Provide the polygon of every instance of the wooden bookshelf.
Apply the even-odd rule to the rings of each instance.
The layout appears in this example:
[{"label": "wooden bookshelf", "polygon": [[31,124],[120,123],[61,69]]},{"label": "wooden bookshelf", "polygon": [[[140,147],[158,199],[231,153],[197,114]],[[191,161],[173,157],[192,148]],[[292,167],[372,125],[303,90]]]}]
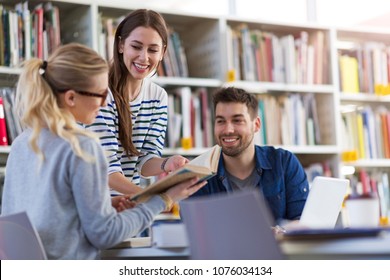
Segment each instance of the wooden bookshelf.
[{"label": "wooden bookshelf", "polygon": [[[341,110],[347,105],[363,106],[368,105],[375,109],[381,105],[390,110],[390,96],[377,96],[368,92],[352,94],[342,92],[339,71],[339,53],[352,45],[362,44],[373,41],[382,43],[388,46],[390,42],[390,32],[382,29],[356,29],[310,24],[290,24],[226,16],[209,16],[193,13],[177,13],[166,10],[158,10],[165,18],[169,27],[177,32],[184,50],[188,67],[188,76],[184,77],[172,76],[168,77],[160,76],[150,77],[166,89],[169,93],[188,86],[193,93],[203,88],[209,95],[219,86],[237,86],[256,93],[277,97],[297,94],[302,98],[313,93],[316,102],[321,141],[312,145],[284,145],[280,143],[264,143],[285,148],[294,152],[305,165],[315,163],[319,160],[330,162],[334,177],[339,177],[342,164],[340,158],[344,148],[340,117]],[[116,20],[141,6],[124,0],[107,1],[99,0],[78,1],[74,0],[54,0],[51,4],[58,7],[61,26],[61,43],[78,42],[89,46],[107,57],[107,52],[102,43],[102,34],[103,20],[110,18]],[[243,63],[232,49],[231,41],[232,31],[240,33],[243,27],[247,28],[248,35],[256,34],[266,41],[273,37],[275,46],[283,40],[288,45],[281,45],[272,51],[272,61],[278,61],[278,65],[288,70],[291,77],[287,78],[277,74],[275,69],[267,69],[261,70],[260,65]],[[0,66],[0,86],[13,86],[21,70],[16,67]],[[181,147],[169,147],[163,151],[165,156],[178,153],[187,156],[196,156],[208,147],[199,147],[188,150]],[[362,166],[387,166],[387,159],[365,159],[358,164]],[[301,64],[292,64],[286,61],[281,63],[280,52],[284,51],[290,55],[292,49],[299,56],[294,59]],[[3,8],[13,8],[15,4],[13,0],[2,1]],[[29,0],[28,5],[31,10],[43,1]],[[247,49],[245,53],[247,60],[255,57]],[[9,152],[8,148],[0,149],[0,153],[5,155]],[[238,60],[239,64],[237,70],[233,67]],[[259,54],[268,48],[259,48]],[[211,103],[208,112],[212,115]],[[266,75],[260,71],[268,71]],[[280,124],[275,121],[275,126]],[[251,45],[250,39],[247,44]]]},{"label": "wooden bookshelf", "polygon": [[[341,78],[338,82],[336,95],[339,94],[339,103],[342,116],[349,118],[354,114],[361,115],[369,121],[363,123],[363,130],[367,132],[359,137],[359,133],[347,124],[347,130],[353,132],[346,135],[342,129],[337,132],[344,139],[348,139],[350,144],[352,142],[363,145],[358,151],[358,157],[357,161],[343,163],[343,166],[351,166],[358,169],[377,170],[390,169],[390,153],[385,153],[385,148],[384,137],[383,124],[384,120],[380,119],[380,115],[389,114],[390,106],[390,95],[384,93],[385,88],[390,83],[389,74],[390,65],[388,61],[390,45],[390,33],[388,30],[379,28],[338,28],[335,33],[337,40],[335,46],[339,59],[341,55],[351,57],[354,61],[355,66],[349,69],[349,72],[357,73],[354,86],[355,92],[346,91]],[[343,72],[340,60],[337,70],[342,78]],[[352,147],[346,147],[342,140],[342,150]],[[381,83],[384,87],[376,87]],[[390,131],[387,131],[388,139]],[[388,122],[390,125],[390,117]]]}]

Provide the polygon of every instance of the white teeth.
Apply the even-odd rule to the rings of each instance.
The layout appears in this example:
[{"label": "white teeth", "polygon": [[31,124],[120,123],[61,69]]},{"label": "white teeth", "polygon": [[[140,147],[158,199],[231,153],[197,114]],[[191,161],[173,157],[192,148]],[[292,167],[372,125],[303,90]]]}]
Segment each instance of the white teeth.
[{"label": "white teeth", "polygon": [[146,66],[135,63],[134,64],[136,67],[144,70],[147,69],[148,66],[146,64]]},{"label": "white teeth", "polygon": [[225,142],[232,142],[236,141],[236,139],[224,139]]}]

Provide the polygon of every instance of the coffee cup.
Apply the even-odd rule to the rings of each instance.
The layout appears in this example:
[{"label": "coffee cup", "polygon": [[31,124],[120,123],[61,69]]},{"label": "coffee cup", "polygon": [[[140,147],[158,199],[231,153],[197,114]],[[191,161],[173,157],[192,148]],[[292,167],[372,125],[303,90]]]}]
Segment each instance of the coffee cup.
[{"label": "coffee cup", "polygon": [[380,215],[379,200],[377,197],[370,195],[361,195],[359,196],[351,196],[347,198],[345,202],[345,206],[347,214],[347,221],[346,225],[351,228],[362,227],[379,227]]}]

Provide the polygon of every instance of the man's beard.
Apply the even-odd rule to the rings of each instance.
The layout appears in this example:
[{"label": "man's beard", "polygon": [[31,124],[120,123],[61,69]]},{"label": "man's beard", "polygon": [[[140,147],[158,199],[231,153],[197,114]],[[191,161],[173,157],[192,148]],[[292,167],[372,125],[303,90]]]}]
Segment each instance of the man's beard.
[{"label": "man's beard", "polygon": [[[251,145],[254,135],[252,135],[251,139],[244,143],[241,142],[237,147],[228,147],[228,148],[221,145],[223,154],[224,154],[230,157],[237,157]],[[221,143],[223,143],[222,141],[221,139]]]}]

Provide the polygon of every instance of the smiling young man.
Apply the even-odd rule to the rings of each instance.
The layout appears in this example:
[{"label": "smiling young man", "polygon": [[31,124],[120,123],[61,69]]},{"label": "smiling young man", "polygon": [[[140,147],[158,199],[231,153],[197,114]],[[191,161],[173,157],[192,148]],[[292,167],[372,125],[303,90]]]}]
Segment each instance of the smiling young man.
[{"label": "smiling young man", "polygon": [[237,191],[247,188],[257,188],[262,191],[276,221],[283,220],[295,220],[300,218],[308,193],[308,184],[305,172],[297,158],[289,151],[268,146],[259,146],[254,144],[254,134],[260,130],[261,122],[258,113],[258,102],[255,96],[239,88],[229,87],[219,89],[214,95],[213,100],[215,115],[215,121],[214,134],[217,144],[222,147],[222,154],[220,158],[217,175],[208,180],[208,184],[197,192],[193,197],[220,193]]}]

